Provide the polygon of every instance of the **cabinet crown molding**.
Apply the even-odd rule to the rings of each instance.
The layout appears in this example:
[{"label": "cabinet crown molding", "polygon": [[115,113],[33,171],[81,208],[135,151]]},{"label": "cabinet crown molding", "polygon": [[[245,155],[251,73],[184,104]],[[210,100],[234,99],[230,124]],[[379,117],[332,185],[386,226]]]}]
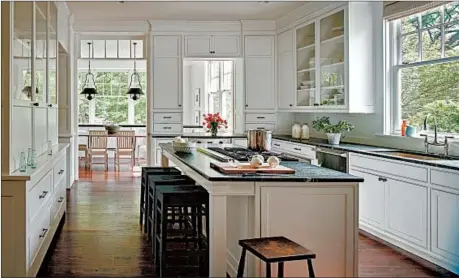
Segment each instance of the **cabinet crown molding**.
[{"label": "cabinet crown molding", "polygon": [[237,21],[198,21],[176,20],[150,20],[151,31],[156,32],[166,31],[185,32],[237,32],[241,32],[241,22]]}]

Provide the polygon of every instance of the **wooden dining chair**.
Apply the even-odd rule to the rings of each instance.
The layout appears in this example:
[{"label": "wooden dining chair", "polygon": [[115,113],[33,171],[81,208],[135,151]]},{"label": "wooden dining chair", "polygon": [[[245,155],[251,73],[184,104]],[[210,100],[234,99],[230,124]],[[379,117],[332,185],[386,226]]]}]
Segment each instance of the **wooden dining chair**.
[{"label": "wooden dining chair", "polygon": [[135,131],[118,131],[116,136],[117,140],[117,144],[115,154],[115,163],[118,168],[118,172],[120,169],[120,159],[122,156],[130,158],[131,168],[134,166],[135,144]]},{"label": "wooden dining chair", "polygon": [[84,152],[84,159],[83,159],[85,164],[84,164],[86,169],[88,166],[88,148],[86,144],[79,144],[78,146],[78,150],[79,152],[82,151]]},{"label": "wooden dining chair", "polygon": [[[89,166],[91,169],[93,164],[104,164],[107,171],[108,169],[108,148],[107,150],[108,135],[107,131],[100,131],[90,130],[89,132],[88,157],[89,162]],[[104,159],[104,163],[95,163],[93,160],[94,157],[103,157]]]}]

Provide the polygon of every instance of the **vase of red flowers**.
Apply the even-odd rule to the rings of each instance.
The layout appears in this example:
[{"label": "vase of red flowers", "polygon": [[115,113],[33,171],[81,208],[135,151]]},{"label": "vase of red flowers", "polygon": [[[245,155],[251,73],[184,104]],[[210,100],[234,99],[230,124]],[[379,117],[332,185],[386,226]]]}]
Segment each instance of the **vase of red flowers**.
[{"label": "vase of red flowers", "polygon": [[212,136],[216,136],[219,128],[220,130],[222,127],[227,128],[227,121],[222,119],[218,112],[214,114],[210,113],[206,115],[207,114],[202,115],[204,116],[203,126],[205,126],[211,134]]}]

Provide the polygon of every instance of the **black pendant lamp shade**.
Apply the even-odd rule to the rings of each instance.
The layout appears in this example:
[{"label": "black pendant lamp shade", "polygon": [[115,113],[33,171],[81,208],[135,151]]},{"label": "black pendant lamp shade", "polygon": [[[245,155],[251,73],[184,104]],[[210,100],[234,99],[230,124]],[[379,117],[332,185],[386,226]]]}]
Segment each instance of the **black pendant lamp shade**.
[{"label": "black pendant lamp shade", "polygon": [[[86,74],[85,81],[83,85],[83,88],[80,94],[85,96],[85,97],[88,101],[92,100],[97,93],[97,88],[95,84],[95,81],[93,73],[91,71],[90,57],[91,51],[91,42],[88,42],[89,55],[88,64],[88,73]],[[92,85],[89,81],[89,78],[92,78]]]},{"label": "black pendant lamp shade", "polygon": [[[131,99],[135,101],[139,99],[144,93],[141,86],[140,77],[136,70],[136,47],[137,43],[135,42],[133,43],[134,47],[134,68],[133,73],[131,76],[129,87],[127,94]],[[133,83],[133,79],[136,83],[134,81],[134,86]]]}]

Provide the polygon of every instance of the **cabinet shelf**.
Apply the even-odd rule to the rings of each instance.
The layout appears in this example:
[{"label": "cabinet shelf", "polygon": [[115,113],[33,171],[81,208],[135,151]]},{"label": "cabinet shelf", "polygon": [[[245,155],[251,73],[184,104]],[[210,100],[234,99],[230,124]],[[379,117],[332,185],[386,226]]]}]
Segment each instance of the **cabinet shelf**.
[{"label": "cabinet shelf", "polygon": [[298,48],[297,51],[298,52],[313,48],[314,48],[315,44],[311,44],[306,46]]},{"label": "cabinet shelf", "polygon": [[328,69],[340,66],[343,66],[344,64],[344,62],[337,62],[339,63],[335,63],[326,65],[321,65],[321,69],[324,70],[324,69]]},{"label": "cabinet shelf", "polygon": [[339,89],[344,89],[344,85],[338,85],[334,86],[327,86],[321,87],[322,90],[326,90]]},{"label": "cabinet shelf", "polygon": [[321,44],[324,44],[332,42],[339,40],[344,39],[344,35],[340,35],[338,36],[337,36],[321,41]]},{"label": "cabinet shelf", "polygon": [[310,69],[306,69],[298,70],[297,73],[302,73],[306,72],[313,71],[316,69],[314,68],[308,68]]}]

